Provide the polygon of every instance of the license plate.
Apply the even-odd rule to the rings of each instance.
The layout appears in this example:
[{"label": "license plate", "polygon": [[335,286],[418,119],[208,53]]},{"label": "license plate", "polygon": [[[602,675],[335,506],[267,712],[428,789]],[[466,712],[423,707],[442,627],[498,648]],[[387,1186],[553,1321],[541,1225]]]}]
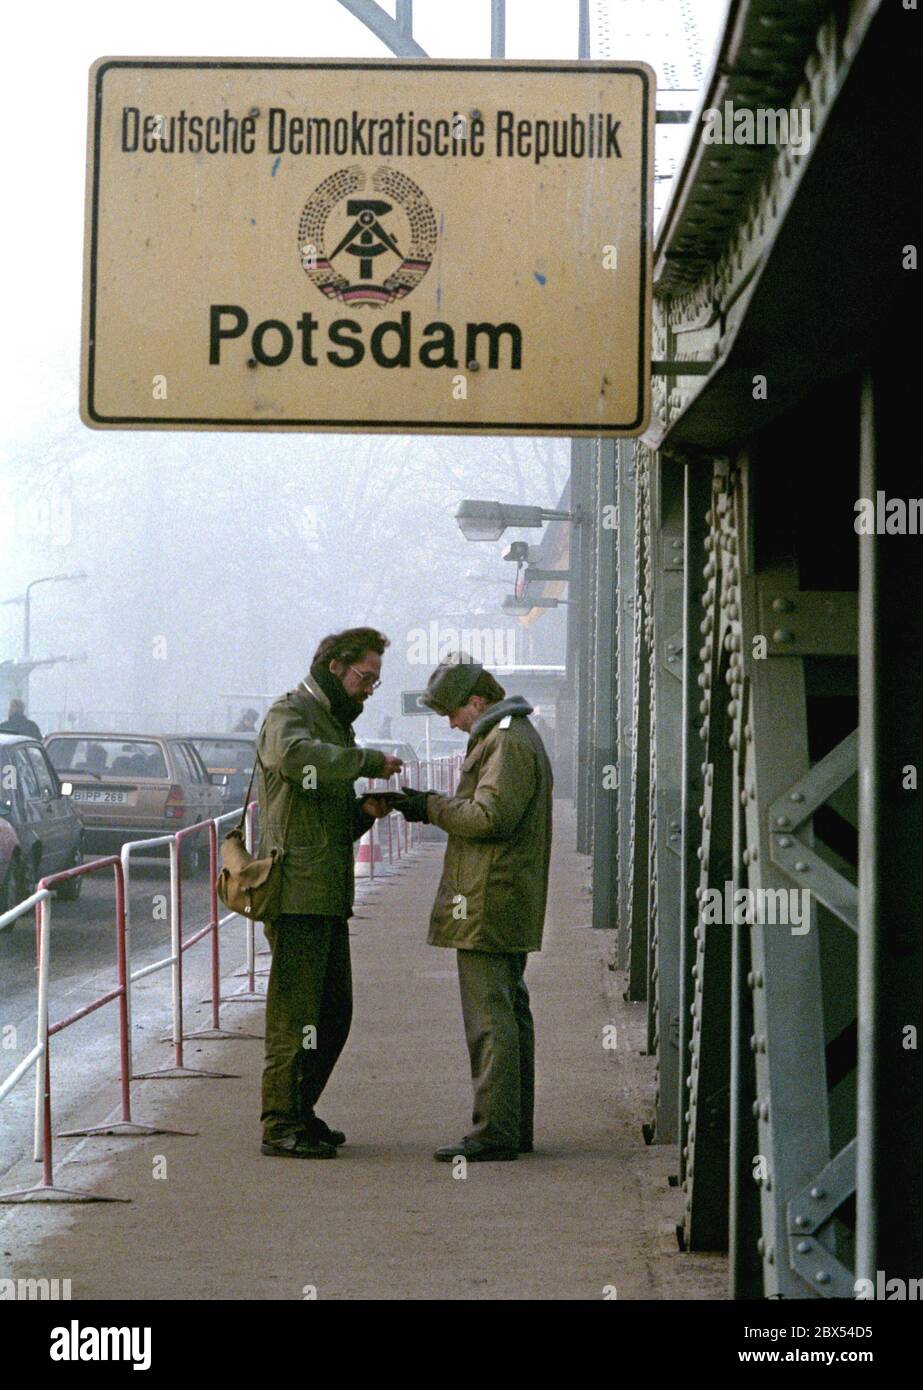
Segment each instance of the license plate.
[{"label": "license plate", "polygon": [[72,795],[74,801],[93,803],[116,804],[125,804],[128,800],[128,793],[124,791],[112,791],[101,789],[75,789]]}]

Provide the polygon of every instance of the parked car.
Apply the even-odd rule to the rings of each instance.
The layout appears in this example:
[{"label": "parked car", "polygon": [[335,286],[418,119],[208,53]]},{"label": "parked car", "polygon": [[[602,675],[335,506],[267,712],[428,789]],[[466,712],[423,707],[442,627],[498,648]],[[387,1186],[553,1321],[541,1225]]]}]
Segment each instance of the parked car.
[{"label": "parked car", "polygon": [[[84,825],[78,809],[62,784],[40,741],[20,735],[0,734],[0,814],[14,831],[18,844],[12,853],[4,883],[7,896],[12,895],[11,906],[32,894],[40,878],[80,864],[83,859]],[[61,885],[56,891],[59,898],[72,901],[79,897],[83,879],[78,877]]]},{"label": "parked car", "polygon": [[19,841],[15,831],[8,821],[0,816],[0,914],[4,913],[22,899],[18,894],[16,857],[19,852]]},{"label": "parked car", "polygon": [[[74,731],[48,733],[44,741],[55,770],[73,784],[73,799],[81,811],[85,826],[85,846],[88,851],[104,854],[117,853],[126,842],[168,834],[223,812],[223,779],[210,776],[196,748],[183,736]],[[197,835],[185,847],[184,862],[201,867],[208,852]]]},{"label": "parked car", "polygon": [[240,733],[225,734],[191,734],[184,736],[196,748],[208,772],[214,777],[226,777],[226,783],[223,789],[225,808],[229,810],[243,805],[254,764],[256,743],[256,734]]}]

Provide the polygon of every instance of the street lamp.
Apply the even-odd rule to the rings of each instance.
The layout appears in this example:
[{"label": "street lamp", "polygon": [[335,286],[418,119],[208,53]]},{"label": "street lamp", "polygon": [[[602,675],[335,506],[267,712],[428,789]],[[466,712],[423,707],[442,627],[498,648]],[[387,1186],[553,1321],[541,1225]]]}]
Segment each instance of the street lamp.
[{"label": "street lamp", "polygon": [[85,572],[80,571],[70,574],[59,574],[43,577],[31,582],[27,585],[23,599],[24,607],[23,652],[23,660],[27,662],[30,658],[31,628],[31,590],[39,584],[51,582],[62,582],[83,579],[87,577]]},{"label": "street lamp", "polygon": [[575,513],[534,506],[503,503],[496,501],[465,499],[458,506],[455,515],[460,529],[467,540],[481,542],[499,540],[508,527],[541,528],[546,520],[575,520]]},{"label": "street lamp", "polygon": [[563,599],[539,597],[533,598],[519,597],[510,595],[503,600],[502,611],[512,616],[526,616],[535,608],[549,609],[567,605],[568,601]]}]

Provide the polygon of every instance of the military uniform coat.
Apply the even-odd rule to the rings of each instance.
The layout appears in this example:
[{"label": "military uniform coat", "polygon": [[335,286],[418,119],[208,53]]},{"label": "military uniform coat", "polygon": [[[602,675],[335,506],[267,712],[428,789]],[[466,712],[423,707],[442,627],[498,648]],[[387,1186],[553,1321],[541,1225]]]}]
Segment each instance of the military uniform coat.
[{"label": "military uniform coat", "polygon": [[[259,857],[268,855],[272,846],[284,850],[279,914],[314,915],[345,918],[352,914],[354,891],[354,841],[370,827],[373,820],[362,812],[352,785],[359,776],[381,777],[384,767],[384,753],[356,747],[352,727],[345,727],[332,716],[329,699],[309,675],[299,687],[274,702],[266,716],[257,741],[260,820]],[[283,832],[290,799],[291,809],[283,844]]]},{"label": "military uniform coat", "polygon": [[552,770],[541,738],[527,716],[533,708],[521,697],[511,697],[494,705],[474,724],[455,797],[432,794],[427,799],[428,820],[449,834],[443,872],[431,918],[428,940],[433,945],[490,952],[528,952],[540,950],[546,906],[552,833]]}]

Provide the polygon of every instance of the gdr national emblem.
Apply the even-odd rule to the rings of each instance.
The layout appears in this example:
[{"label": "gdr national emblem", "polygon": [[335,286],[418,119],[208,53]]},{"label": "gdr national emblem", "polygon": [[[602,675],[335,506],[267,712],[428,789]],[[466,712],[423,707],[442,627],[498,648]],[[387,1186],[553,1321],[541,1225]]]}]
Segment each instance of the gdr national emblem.
[{"label": "gdr national emblem", "polygon": [[433,210],[422,190],[406,175],[382,165],[370,177],[358,165],[331,174],[319,184],[304,207],[299,224],[299,252],[303,269],[320,291],[329,299],[381,307],[405,296],[415,288],[431,265],[438,231]]}]

